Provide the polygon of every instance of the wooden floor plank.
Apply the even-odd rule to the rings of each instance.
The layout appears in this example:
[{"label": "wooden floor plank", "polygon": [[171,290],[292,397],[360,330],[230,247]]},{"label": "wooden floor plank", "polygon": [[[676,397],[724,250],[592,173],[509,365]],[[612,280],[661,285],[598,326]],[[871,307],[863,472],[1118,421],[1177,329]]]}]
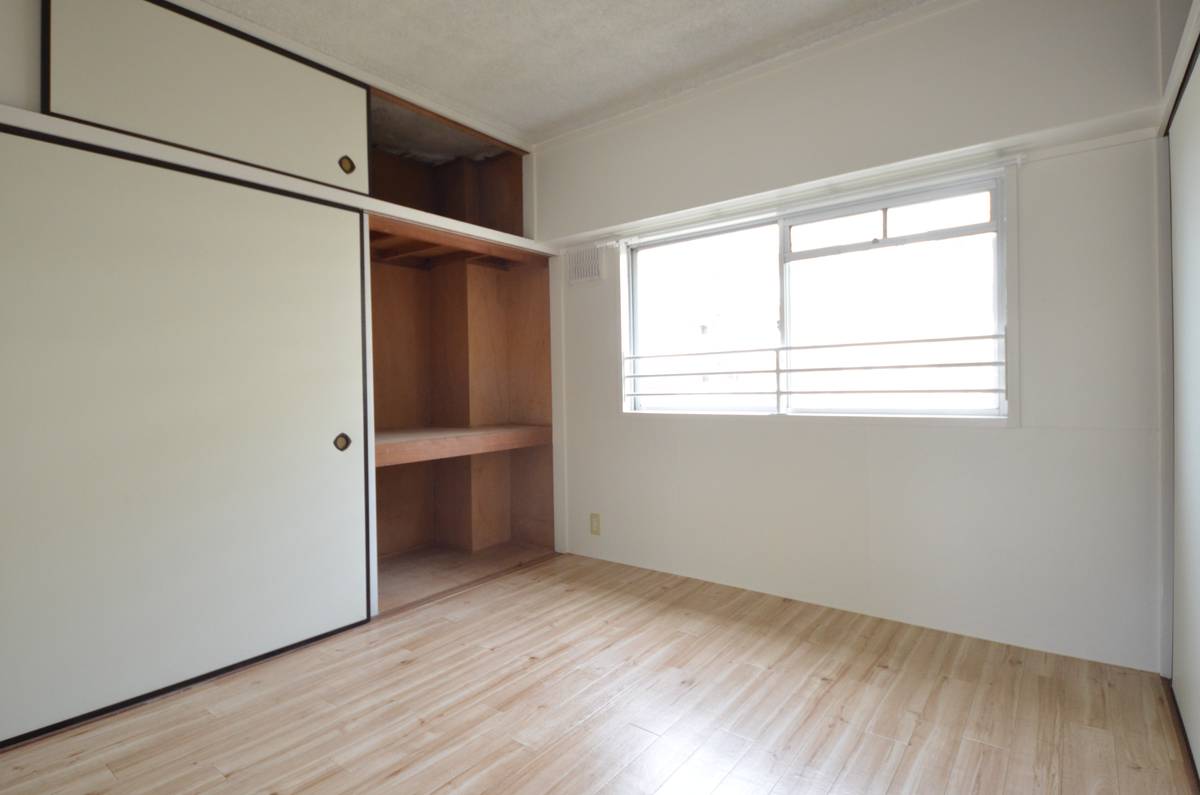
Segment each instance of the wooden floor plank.
[{"label": "wooden floor plank", "polygon": [[184,690],[0,753],[0,793],[270,792],[531,793],[842,793],[1100,793],[1197,795],[1159,676],[1027,650],[655,572],[565,555]]},{"label": "wooden floor plank", "polygon": [[1062,755],[1065,728],[1064,715],[1066,694],[1062,682],[1056,678],[1039,674],[1040,666],[1026,666],[1022,672],[1009,764],[1004,791],[1013,795],[1058,795],[1062,786]]},{"label": "wooden floor plank", "polygon": [[1013,743],[1023,662],[1021,650],[1005,646],[994,645],[989,651],[984,667],[983,678],[971,711],[971,717],[964,736],[982,743],[1006,749],[1010,748]]},{"label": "wooden floor plank", "polygon": [[1001,791],[1006,777],[1009,751],[968,739],[964,739],[960,745],[946,791],[947,795],[990,795]]},{"label": "wooden floor plank", "polygon": [[1066,727],[1063,754],[1063,792],[1068,793],[1086,793],[1090,795],[1116,795],[1119,791],[1114,737],[1109,730],[1070,722]]}]

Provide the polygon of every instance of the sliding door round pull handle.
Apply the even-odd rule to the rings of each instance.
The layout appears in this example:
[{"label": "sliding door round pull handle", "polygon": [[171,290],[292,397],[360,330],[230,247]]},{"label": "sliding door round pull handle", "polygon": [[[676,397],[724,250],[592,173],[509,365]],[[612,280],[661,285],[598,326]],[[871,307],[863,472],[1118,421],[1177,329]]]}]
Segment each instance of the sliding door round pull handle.
[{"label": "sliding door round pull handle", "polygon": [[344,155],[339,158],[338,163],[339,167],[343,170],[344,173],[349,174],[353,173],[356,169],[356,165],[353,159],[347,155]]},{"label": "sliding door round pull handle", "polygon": [[334,447],[340,451],[344,451],[350,447],[352,441],[348,435],[344,433],[339,433],[333,441]]}]

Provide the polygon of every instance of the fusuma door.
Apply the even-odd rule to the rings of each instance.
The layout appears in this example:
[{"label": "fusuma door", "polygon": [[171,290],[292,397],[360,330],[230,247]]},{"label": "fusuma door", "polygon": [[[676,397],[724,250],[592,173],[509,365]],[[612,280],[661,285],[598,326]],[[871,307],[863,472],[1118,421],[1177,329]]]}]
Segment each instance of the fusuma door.
[{"label": "fusuma door", "polygon": [[367,619],[362,249],[362,219],[357,212],[57,143],[0,132],[0,373],[0,434],[5,452],[0,467],[0,743]]},{"label": "fusuma door", "polygon": [[45,112],[186,147],[360,193],[368,192],[367,87],[164,0],[44,0]]}]

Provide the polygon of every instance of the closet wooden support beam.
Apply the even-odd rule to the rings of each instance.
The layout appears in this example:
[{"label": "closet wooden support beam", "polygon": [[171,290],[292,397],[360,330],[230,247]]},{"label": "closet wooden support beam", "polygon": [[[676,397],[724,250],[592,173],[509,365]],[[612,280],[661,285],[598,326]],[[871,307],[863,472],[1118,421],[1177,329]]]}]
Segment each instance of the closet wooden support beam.
[{"label": "closet wooden support beam", "polygon": [[422,243],[431,246],[444,246],[452,250],[501,260],[512,263],[539,265],[547,265],[550,259],[546,255],[497,242],[468,236],[395,218],[377,215],[370,215],[370,228],[373,234],[379,233],[382,240],[384,235],[395,239],[397,244],[404,242]]},{"label": "closet wooden support beam", "polygon": [[467,255],[449,250],[448,247],[432,247],[409,252],[386,254],[382,255],[372,254],[372,262],[377,265],[389,265],[409,267],[424,270],[429,270],[443,263],[462,262],[507,271],[512,267],[512,263],[501,259],[480,255]]},{"label": "closet wooden support beam", "polygon": [[512,263],[499,258],[483,256],[467,257],[467,263],[488,267],[497,268],[503,270],[507,270],[511,267]]},{"label": "closet wooden support beam", "polygon": [[372,254],[372,262],[379,264],[390,264],[416,266],[427,269],[431,267],[441,258],[445,256],[454,256],[461,257],[461,254],[456,254],[447,247],[442,246],[432,247],[426,246],[413,251],[386,254],[380,255]]},{"label": "closet wooden support beam", "polygon": [[424,428],[394,431],[377,431],[376,436],[376,468],[548,445],[552,442],[551,426],[533,425],[502,425],[467,428]]},{"label": "closet wooden support beam", "polygon": [[384,260],[396,258],[433,256],[450,251],[449,246],[433,245],[426,242],[403,239],[385,236],[371,241],[372,258],[376,260]]},{"label": "closet wooden support beam", "polygon": [[440,264],[465,260],[466,263],[503,270],[507,270],[513,265],[508,260],[482,255],[464,255],[460,253],[447,253],[440,256],[431,257],[426,260],[428,267],[434,267]]}]

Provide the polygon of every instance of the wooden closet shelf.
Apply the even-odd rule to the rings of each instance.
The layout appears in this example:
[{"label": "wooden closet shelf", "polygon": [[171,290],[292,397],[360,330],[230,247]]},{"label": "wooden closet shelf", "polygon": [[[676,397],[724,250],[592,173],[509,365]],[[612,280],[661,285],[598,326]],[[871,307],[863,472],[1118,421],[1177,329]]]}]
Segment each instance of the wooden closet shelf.
[{"label": "wooden closet shelf", "polygon": [[508,450],[549,445],[552,440],[551,426],[539,425],[502,425],[470,428],[425,428],[376,431],[376,467],[383,467]]},{"label": "wooden closet shelf", "polygon": [[510,263],[533,265],[546,265],[550,259],[547,255],[497,241],[488,240],[395,218],[371,214],[370,221],[372,260],[379,263],[408,264],[452,253],[463,253]]}]

